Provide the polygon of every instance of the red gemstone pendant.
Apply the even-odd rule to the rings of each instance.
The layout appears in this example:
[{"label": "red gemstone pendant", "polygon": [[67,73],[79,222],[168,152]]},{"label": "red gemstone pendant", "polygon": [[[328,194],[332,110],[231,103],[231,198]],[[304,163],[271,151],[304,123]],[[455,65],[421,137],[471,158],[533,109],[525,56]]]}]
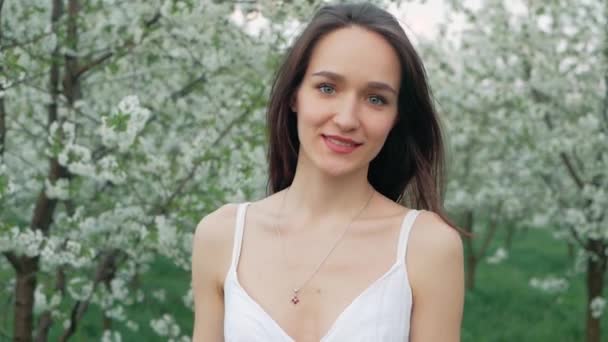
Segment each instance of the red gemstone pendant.
[{"label": "red gemstone pendant", "polygon": [[293,290],[294,294],[291,299],[291,302],[295,305],[299,303],[298,292],[299,290],[297,289],[295,289]]}]

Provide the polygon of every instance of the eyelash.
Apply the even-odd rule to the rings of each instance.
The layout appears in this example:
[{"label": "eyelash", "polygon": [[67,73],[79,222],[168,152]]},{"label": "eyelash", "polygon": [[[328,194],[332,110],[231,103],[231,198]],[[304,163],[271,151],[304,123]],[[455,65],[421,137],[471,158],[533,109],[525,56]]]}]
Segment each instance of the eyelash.
[{"label": "eyelash", "polygon": [[[325,87],[329,87],[335,90],[333,86],[329,84],[325,83],[318,84],[316,88],[323,94],[326,95],[331,95],[322,91],[320,90]],[[388,103],[388,102],[383,96],[377,95],[371,95],[383,102],[380,105],[380,106],[389,104]]]}]

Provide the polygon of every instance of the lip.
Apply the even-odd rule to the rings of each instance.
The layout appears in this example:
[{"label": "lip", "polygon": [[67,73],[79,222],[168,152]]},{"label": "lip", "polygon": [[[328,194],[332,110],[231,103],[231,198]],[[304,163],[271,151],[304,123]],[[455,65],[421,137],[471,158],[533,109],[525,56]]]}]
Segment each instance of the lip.
[{"label": "lip", "polygon": [[[352,152],[362,145],[361,143],[358,143],[350,139],[341,137],[322,135],[324,141],[327,147],[332,151],[336,153],[343,154],[348,154]],[[342,141],[353,144],[352,146],[347,146],[339,145],[331,141],[332,138],[338,141]]]},{"label": "lip", "polygon": [[329,138],[337,140],[343,142],[357,145],[361,145],[363,143],[360,143],[351,139],[345,137],[334,135],[323,135],[324,138]]}]

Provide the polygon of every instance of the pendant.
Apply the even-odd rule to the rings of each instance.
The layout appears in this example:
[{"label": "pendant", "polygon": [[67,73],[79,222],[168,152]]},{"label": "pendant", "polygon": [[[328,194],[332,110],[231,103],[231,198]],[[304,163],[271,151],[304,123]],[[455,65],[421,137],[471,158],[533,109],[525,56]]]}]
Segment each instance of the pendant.
[{"label": "pendant", "polygon": [[298,293],[299,289],[294,289],[293,291],[294,293],[291,299],[291,301],[294,305],[298,304],[300,300],[299,301]]}]

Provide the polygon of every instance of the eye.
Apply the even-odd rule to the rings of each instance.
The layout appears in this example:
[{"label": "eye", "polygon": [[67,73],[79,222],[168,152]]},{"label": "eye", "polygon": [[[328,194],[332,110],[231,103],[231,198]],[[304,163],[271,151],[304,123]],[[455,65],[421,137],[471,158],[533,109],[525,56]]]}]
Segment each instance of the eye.
[{"label": "eye", "polygon": [[375,95],[373,95],[369,97],[369,101],[374,105],[383,105],[387,103],[387,102],[383,97]]},{"label": "eye", "polygon": [[334,87],[328,84],[324,83],[317,86],[317,88],[324,94],[333,94],[335,91]]}]

